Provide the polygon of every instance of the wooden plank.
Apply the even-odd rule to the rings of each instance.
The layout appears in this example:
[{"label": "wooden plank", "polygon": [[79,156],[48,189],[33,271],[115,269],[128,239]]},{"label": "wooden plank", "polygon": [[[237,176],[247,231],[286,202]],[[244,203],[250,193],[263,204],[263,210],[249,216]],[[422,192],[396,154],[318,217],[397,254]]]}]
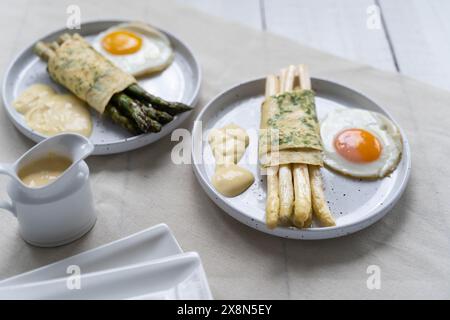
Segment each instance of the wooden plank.
[{"label": "wooden plank", "polygon": [[418,0],[400,0],[394,1],[380,0],[380,5],[386,24],[387,30],[391,39],[394,53],[401,73],[442,88],[450,90],[450,21],[448,17],[450,12],[450,1],[446,0],[436,0],[432,1]]},{"label": "wooden plank", "polygon": [[258,29],[262,29],[260,0],[244,0],[246,1],[238,0],[177,0],[178,3],[188,5],[206,13],[216,16],[224,18],[231,21],[236,22]]},{"label": "wooden plank", "polygon": [[326,0],[263,0],[267,30],[290,38],[315,48],[386,70],[395,70],[394,63],[383,28],[368,28],[367,21],[375,4],[373,0],[348,0],[344,1]]}]

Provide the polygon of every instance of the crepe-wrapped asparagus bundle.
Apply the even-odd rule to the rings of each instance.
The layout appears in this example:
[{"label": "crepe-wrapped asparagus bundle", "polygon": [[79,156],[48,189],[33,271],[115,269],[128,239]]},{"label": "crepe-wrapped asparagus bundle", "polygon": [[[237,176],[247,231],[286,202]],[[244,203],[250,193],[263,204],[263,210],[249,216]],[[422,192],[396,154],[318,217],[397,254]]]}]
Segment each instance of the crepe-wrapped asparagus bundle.
[{"label": "crepe-wrapped asparagus bundle", "polygon": [[322,149],[315,109],[314,100],[314,93],[310,90],[295,90],[284,92],[280,94],[268,97],[263,104],[262,109],[262,122],[266,123],[269,130],[264,134],[260,136],[259,145],[259,153],[261,165],[265,167],[293,163],[303,163],[321,166],[323,163],[321,153]]},{"label": "crepe-wrapped asparagus bundle", "polygon": [[173,120],[173,116],[192,109],[183,103],[166,101],[149,93],[139,86],[135,78],[115,66],[103,56],[90,46],[88,42],[78,34],[71,35],[63,34],[55,42],[49,43],[38,42],[35,47],[35,53],[48,63],[47,70],[52,79],[66,88],[101,114],[107,115],[115,122],[130,132],[135,134],[160,131],[163,125]]},{"label": "crepe-wrapped asparagus bundle", "polygon": [[[322,157],[322,147],[314,101],[314,94],[311,89],[310,80],[305,67],[301,65],[297,69],[294,65],[280,71],[280,77],[272,75],[267,78],[266,85],[266,98],[261,109],[261,132],[259,138],[259,157],[261,165],[267,172],[267,187],[266,220],[268,228],[274,228],[278,225],[288,225],[293,224],[300,228],[306,228],[311,226],[313,212],[323,226],[334,226],[334,221],[324,197],[320,168],[323,164]],[[295,87],[295,79],[298,75],[300,83]]]}]

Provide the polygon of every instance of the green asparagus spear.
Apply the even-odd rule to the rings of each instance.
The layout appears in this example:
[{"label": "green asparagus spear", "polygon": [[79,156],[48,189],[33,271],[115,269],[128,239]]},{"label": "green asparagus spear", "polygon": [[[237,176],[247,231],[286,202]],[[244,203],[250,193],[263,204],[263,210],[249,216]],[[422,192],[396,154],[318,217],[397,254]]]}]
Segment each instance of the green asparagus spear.
[{"label": "green asparagus spear", "polygon": [[47,44],[43,42],[39,41],[34,47],[33,49],[36,55],[40,57],[43,60],[47,62],[51,57],[55,55],[55,53],[53,49]]},{"label": "green asparagus spear", "polygon": [[162,127],[162,125],[158,122],[155,120],[149,118],[149,125],[150,123],[149,130],[151,132],[157,132],[161,131]]},{"label": "green asparagus spear", "polygon": [[141,133],[137,127],[131,120],[124,116],[120,114],[119,110],[114,106],[112,104],[108,104],[105,110],[105,114],[109,116],[112,120],[112,121],[121,126],[128,131],[133,134]]},{"label": "green asparagus spear", "polygon": [[177,102],[169,102],[161,98],[155,96],[149,93],[144,89],[137,84],[134,84],[125,89],[125,93],[138,100],[149,103],[156,109],[166,112],[173,116],[174,115],[191,110],[192,108],[183,103]]},{"label": "green asparagus spear", "polygon": [[159,132],[161,129],[161,125],[146,115],[141,106],[141,105],[123,93],[117,93],[112,97],[111,102],[116,105],[118,109],[121,113],[134,120],[138,128],[144,133],[149,132]]},{"label": "green asparagus spear", "polygon": [[150,104],[148,103],[142,103],[142,107],[144,111],[148,116],[162,124],[165,124],[170,122],[173,120],[173,116],[163,111],[157,110]]}]

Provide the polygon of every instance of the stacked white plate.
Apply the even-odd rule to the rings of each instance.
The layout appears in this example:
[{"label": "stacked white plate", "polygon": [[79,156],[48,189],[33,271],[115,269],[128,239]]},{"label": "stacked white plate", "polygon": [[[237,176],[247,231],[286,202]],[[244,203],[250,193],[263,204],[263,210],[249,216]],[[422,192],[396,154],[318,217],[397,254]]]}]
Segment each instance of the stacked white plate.
[{"label": "stacked white plate", "polygon": [[184,253],[166,224],[161,224],[127,237],[43,267],[0,281],[0,299],[212,299],[212,297],[203,267],[198,254],[194,252]]}]

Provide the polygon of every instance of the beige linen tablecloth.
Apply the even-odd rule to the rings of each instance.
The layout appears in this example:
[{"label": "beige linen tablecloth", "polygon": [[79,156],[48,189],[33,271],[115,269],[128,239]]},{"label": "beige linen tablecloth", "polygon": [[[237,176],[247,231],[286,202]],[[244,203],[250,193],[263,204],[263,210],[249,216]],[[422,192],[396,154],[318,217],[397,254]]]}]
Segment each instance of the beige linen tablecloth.
[{"label": "beige linen tablecloth", "polygon": [[[208,100],[231,85],[275,71],[288,64],[305,63],[309,65],[313,75],[335,80],[361,91],[389,110],[404,129],[411,143],[413,168],[410,183],[401,200],[385,218],[371,227],[352,235],[337,239],[321,241],[304,241],[286,240],[266,235],[242,225],[215,206],[201,189],[189,165],[176,165],[171,162],[170,153],[175,143],[167,137],[152,145],[126,154],[89,158],[88,163],[92,172],[92,181],[99,218],[95,227],[87,236],[67,246],[51,249],[39,249],[26,244],[18,237],[16,220],[7,213],[0,214],[0,278],[5,278],[109,242],[164,221],[171,227],[184,250],[194,250],[200,252],[215,298],[450,298],[450,248],[449,244],[450,202],[449,190],[450,176],[450,93],[429,86],[399,75],[381,71],[326,54],[276,36],[255,31],[200,14],[187,8],[175,6],[166,1],[78,1],[83,20],[114,18],[143,20],[161,27],[175,34],[189,44],[201,63],[204,75],[200,103],[185,126],[189,129],[195,116]],[[15,54],[37,38],[66,24],[66,7],[75,1],[35,1],[15,0],[0,2],[0,28],[3,32],[0,65],[2,74]],[[13,161],[33,145],[15,129],[1,107],[0,116],[0,162]],[[366,286],[368,265],[378,265],[381,271],[381,289],[371,291]],[[4,190],[6,178],[0,178],[1,198],[6,197]]]}]

